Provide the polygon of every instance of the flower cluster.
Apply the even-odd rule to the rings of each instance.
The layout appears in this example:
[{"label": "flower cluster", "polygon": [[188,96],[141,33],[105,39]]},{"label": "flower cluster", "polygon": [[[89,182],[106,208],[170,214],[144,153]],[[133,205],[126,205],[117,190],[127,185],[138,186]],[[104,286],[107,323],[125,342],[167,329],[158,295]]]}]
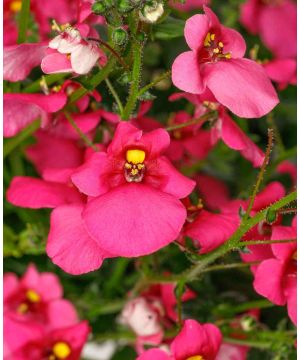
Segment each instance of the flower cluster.
[{"label": "flower cluster", "polygon": [[[296,322],[297,258],[295,202],[296,173],[294,140],[293,107],[289,99],[293,98],[296,81],[296,5],[294,0],[246,0],[240,7],[233,4],[214,5],[214,0],[61,0],[48,3],[41,0],[4,0],[4,142],[6,203],[5,246],[9,264],[14,256],[47,254],[50,266],[64,272],[87,283],[81,305],[95,333],[103,331],[100,316],[121,311],[109,328],[133,338],[137,360],[244,360],[255,346],[269,350],[280,357],[284,352],[294,355],[294,326]],[[21,279],[8,271],[4,277],[4,344],[6,360],[77,360],[90,332],[88,322],[79,320],[73,305],[64,298],[58,278],[51,272],[39,273],[31,262]],[[266,325],[260,309],[275,305],[283,306],[289,320],[276,327],[277,345],[272,337],[274,321]],[[214,271],[236,269],[236,278],[230,275],[214,276]],[[117,305],[107,306],[114,295],[118,296]],[[25,257],[19,260],[28,264]]]},{"label": "flower cluster", "polygon": [[80,354],[89,334],[90,330],[86,321],[79,321],[77,313],[72,303],[63,298],[63,291],[60,282],[56,275],[47,272],[39,273],[34,265],[30,264],[25,273],[20,279],[13,273],[6,273],[4,276],[4,304],[4,359],[24,359],[38,360],[46,358],[51,359],[70,359],[75,360],[80,358]]}]

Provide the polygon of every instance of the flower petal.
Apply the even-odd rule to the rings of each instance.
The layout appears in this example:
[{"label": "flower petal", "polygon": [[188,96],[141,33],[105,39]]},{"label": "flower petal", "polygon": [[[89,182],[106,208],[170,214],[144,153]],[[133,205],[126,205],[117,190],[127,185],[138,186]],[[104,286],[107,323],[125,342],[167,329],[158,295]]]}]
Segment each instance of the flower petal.
[{"label": "flower petal", "polygon": [[186,212],[184,207],[180,201],[170,195],[143,184],[135,184],[131,183],[115,188],[107,193],[88,203],[83,215],[84,220],[88,230],[91,235],[97,242],[99,246],[109,252],[120,256],[129,257],[141,256],[152,253],[172,242],[178,236],[186,216]]},{"label": "flower petal", "polygon": [[88,234],[84,226],[81,215],[83,207],[79,205],[71,205],[69,206],[61,206],[54,210],[51,215],[51,223],[46,250],[47,254],[55,264],[62,268],[65,271],[73,275],[83,274],[98,269],[102,264],[103,260],[107,255]]},{"label": "flower petal", "polygon": [[41,63],[41,68],[43,72],[47,74],[58,73],[73,72],[72,66],[70,61],[66,55],[65,54],[55,53],[57,52],[49,54],[48,55],[44,57]]},{"label": "flower petal", "polygon": [[203,14],[198,14],[191,17],[186,21],[184,31],[184,35],[187,43],[191,50],[197,50],[202,47],[203,47],[206,36],[209,31],[209,20],[207,16]]},{"label": "flower petal", "polygon": [[262,66],[251,60],[245,59],[231,59],[229,60],[219,61],[215,63],[205,65],[204,70],[208,88],[212,91],[218,101],[229,109],[238,116],[248,118],[258,118],[270,112],[279,102],[277,95],[273,87]]},{"label": "flower petal", "polygon": [[198,62],[197,53],[192,51],[188,51],[180,54],[175,60],[172,66],[172,81],[175,86],[184,91],[194,94],[201,94],[205,89],[206,84],[200,75],[200,66]]}]

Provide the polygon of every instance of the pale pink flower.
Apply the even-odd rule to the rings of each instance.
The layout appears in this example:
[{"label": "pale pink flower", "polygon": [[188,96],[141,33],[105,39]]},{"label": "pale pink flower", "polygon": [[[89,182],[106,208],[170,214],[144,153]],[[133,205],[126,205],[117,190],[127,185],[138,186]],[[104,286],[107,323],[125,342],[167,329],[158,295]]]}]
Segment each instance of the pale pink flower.
[{"label": "pale pink flower", "polygon": [[203,94],[207,88],[211,91],[219,103],[225,106],[238,116],[242,117],[251,118],[260,117],[271,111],[279,102],[277,95],[262,66],[251,60],[244,58],[246,47],[245,41],[237,31],[226,27],[220,24],[218,18],[208,7],[204,6],[205,15],[195,15],[187,20],[184,31],[186,41],[191,50],[180,54],[175,60],[172,67],[172,80],[175,86],[187,92],[195,94]]},{"label": "pale pink flower", "polygon": [[80,23],[77,27],[68,27],[53,39],[49,43],[49,47],[48,54],[43,59],[41,65],[42,70],[47,74],[65,72],[74,72],[78,74],[88,74],[98,61],[103,65],[106,61],[106,57],[103,51],[99,47],[98,43],[92,40],[87,40],[86,38],[90,30],[88,26]]}]

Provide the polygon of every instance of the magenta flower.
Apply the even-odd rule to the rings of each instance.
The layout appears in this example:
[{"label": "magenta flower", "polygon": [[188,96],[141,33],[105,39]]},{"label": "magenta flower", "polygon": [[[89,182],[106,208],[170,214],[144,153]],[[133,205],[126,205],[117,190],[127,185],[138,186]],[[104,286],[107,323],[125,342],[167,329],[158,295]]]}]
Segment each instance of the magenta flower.
[{"label": "magenta flower", "polygon": [[282,59],[276,59],[268,61],[262,64],[266,72],[270,79],[278,84],[278,89],[281,90],[285,89],[289,84],[296,85],[297,81],[297,77],[296,73],[297,67],[297,63],[295,59],[286,58]]},{"label": "magenta flower", "polygon": [[[277,305],[283,305],[287,304],[288,314],[294,324],[296,325],[297,307],[297,245],[296,240],[294,242],[271,244],[272,256],[259,264],[255,273],[254,288],[258,293]],[[273,240],[296,239],[297,235],[296,224],[296,219],[295,217],[291,226],[274,226],[273,229],[271,239]]]},{"label": "magenta flower", "polygon": [[[224,106],[220,105],[210,91],[206,91],[200,95],[196,95],[188,93],[176,93],[170,96],[170,100],[174,101],[181,98],[185,98],[190,102],[195,105],[194,117],[196,118],[205,114],[211,109],[218,110],[218,119],[210,123],[211,127],[209,131],[202,130],[201,127],[204,122],[200,122],[198,126],[189,127],[189,129],[194,128],[194,131],[198,128],[197,136],[186,136],[186,131],[179,130],[174,132],[175,137],[182,137],[184,141],[183,145],[192,154],[200,156],[200,158],[207,154],[220,139],[230,148],[240,152],[243,157],[252,163],[254,167],[258,167],[262,165],[264,158],[264,154],[260,148],[244,133],[229,115]],[[175,142],[172,147],[172,158],[180,154],[178,143]],[[184,119],[181,115],[181,120],[185,120]]]},{"label": "magenta flower", "polygon": [[292,0],[272,0],[268,1],[262,0],[247,0],[246,3],[241,6],[241,15],[240,22],[246,27],[249,32],[259,35],[264,43],[272,52],[276,57],[281,58],[296,57],[297,53],[297,9],[296,2]]},{"label": "magenta flower", "polygon": [[[45,329],[50,330],[70,326],[77,323],[78,319],[76,311],[72,304],[67,300],[62,298],[63,294],[63,290],[56,275],[51,273],[39,273],[34,265],[30,264],[25,274],[20,279],[13,273],[5,273],[3,285],[4,291],[4,316],[8,316],[16,321],[27,322],[42,325]],[[56,316],[59,312],[60,316]]]},{"label": "magenta flower", "polygon": [[225,106],[238,116],[247,118],[260,117],[271,111],[279,101],[276,93],[262,66],[251,60],[244,58],[246,47],[244,40],[240,34],[233,29],[227,28],[220,24],[218,18],[208,7],[204,6],[205,15],[194,15],[187,20],[184,31],[187,43],[191,50],[180,54],[175,60],[172,67],[172,79],[175,86],[187,92],[194,94],[203,94],[207,88],[211,91],[219,103]]},{"label": "magenta flower", "polygon": [[214,360],[216,357],[222,342],[222,335],[219,329],[213,324],[201,324],[194,320],[189,319],[184,321],[182,329],[172,342],[171,345],[171,353],[170,355],[164,351],[159,349],[152,349],[145,352],[139,356],[137,360],[180,360],[192,360],[197,359]]},{"label": "magenta flower", "polygon": [[[115,135],[106,153],[102,152],[96,153],[70,178],[80,191],[91,198],[82,214],[82,218],[91,237],[95,240],[99,247],[107,252],[118,256],[133,257],[149,254],[172,242],[178,236],[186,216],[185,208],[179,199],[187,196],[192,190],[195,182],[180,174],[162,154],[168,148],[170,141],[168,133],[161,128],[145,134],[130,124],[120,123],[117,128]],[[114,221],[118,217],[118,222]]]},{"label": "magenta flower", "polygon": [[95,41],[86,39],[90,28],[84,24],[80,24],[76,27],[68,27],[53,39],[50,41],[48,53],[43,59],[41,65],[42,70],[47,74],[65,72],[74,72],[78,74],[87,74],[96,64],[99,60],[102,65],[106,63],[106,56]]},{"label": "magenta flower", "polygon": [[33,68],[40,65],[41,62],[46,53],[47,46],[45,44],[33,43],[34,44],[28,43],[29,44],[24,44],[9,46],[4,47],[3,68],[3,79],[13,82],[24,80],[30,73]]},{"label": "magenta flower", "polygon": [[4,333],[5,331],[4,346],[6,355],[5,360],[15,359],[20,360],[60,359],[65,360],[79,360],[83,346],[87,340],[88,335],[90,331],[89,327],[86,321],[83,321],[74,325],[57,329],[47,332],[46,333],[42,327],[39,328],[30,323],[19,323],[7,317],[4,317]]},{"label": "magenta flower", "polygon": [[68,97],[63,93],[55,93],[47,95],[42,94],[6,93],[4,96],[3,106],[4,114],[4,137],[9,137],[14,136],[35,120],[41,119],[41,126],[44,127],[50,122],[50,114],[62,109],[66,103]]}]

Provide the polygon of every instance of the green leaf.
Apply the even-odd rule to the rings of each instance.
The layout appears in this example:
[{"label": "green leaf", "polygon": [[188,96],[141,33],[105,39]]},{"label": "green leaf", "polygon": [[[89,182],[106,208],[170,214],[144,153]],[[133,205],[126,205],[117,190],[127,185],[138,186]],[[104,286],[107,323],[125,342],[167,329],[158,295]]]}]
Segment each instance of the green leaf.
[{"label": "green leaf", "polygon": [[158,24],[153,26],[153,34],[156,39],[165,40],[177,38],[183,36],[183,33],[185,22],[182,20],[169,17],[164,23]]}]

